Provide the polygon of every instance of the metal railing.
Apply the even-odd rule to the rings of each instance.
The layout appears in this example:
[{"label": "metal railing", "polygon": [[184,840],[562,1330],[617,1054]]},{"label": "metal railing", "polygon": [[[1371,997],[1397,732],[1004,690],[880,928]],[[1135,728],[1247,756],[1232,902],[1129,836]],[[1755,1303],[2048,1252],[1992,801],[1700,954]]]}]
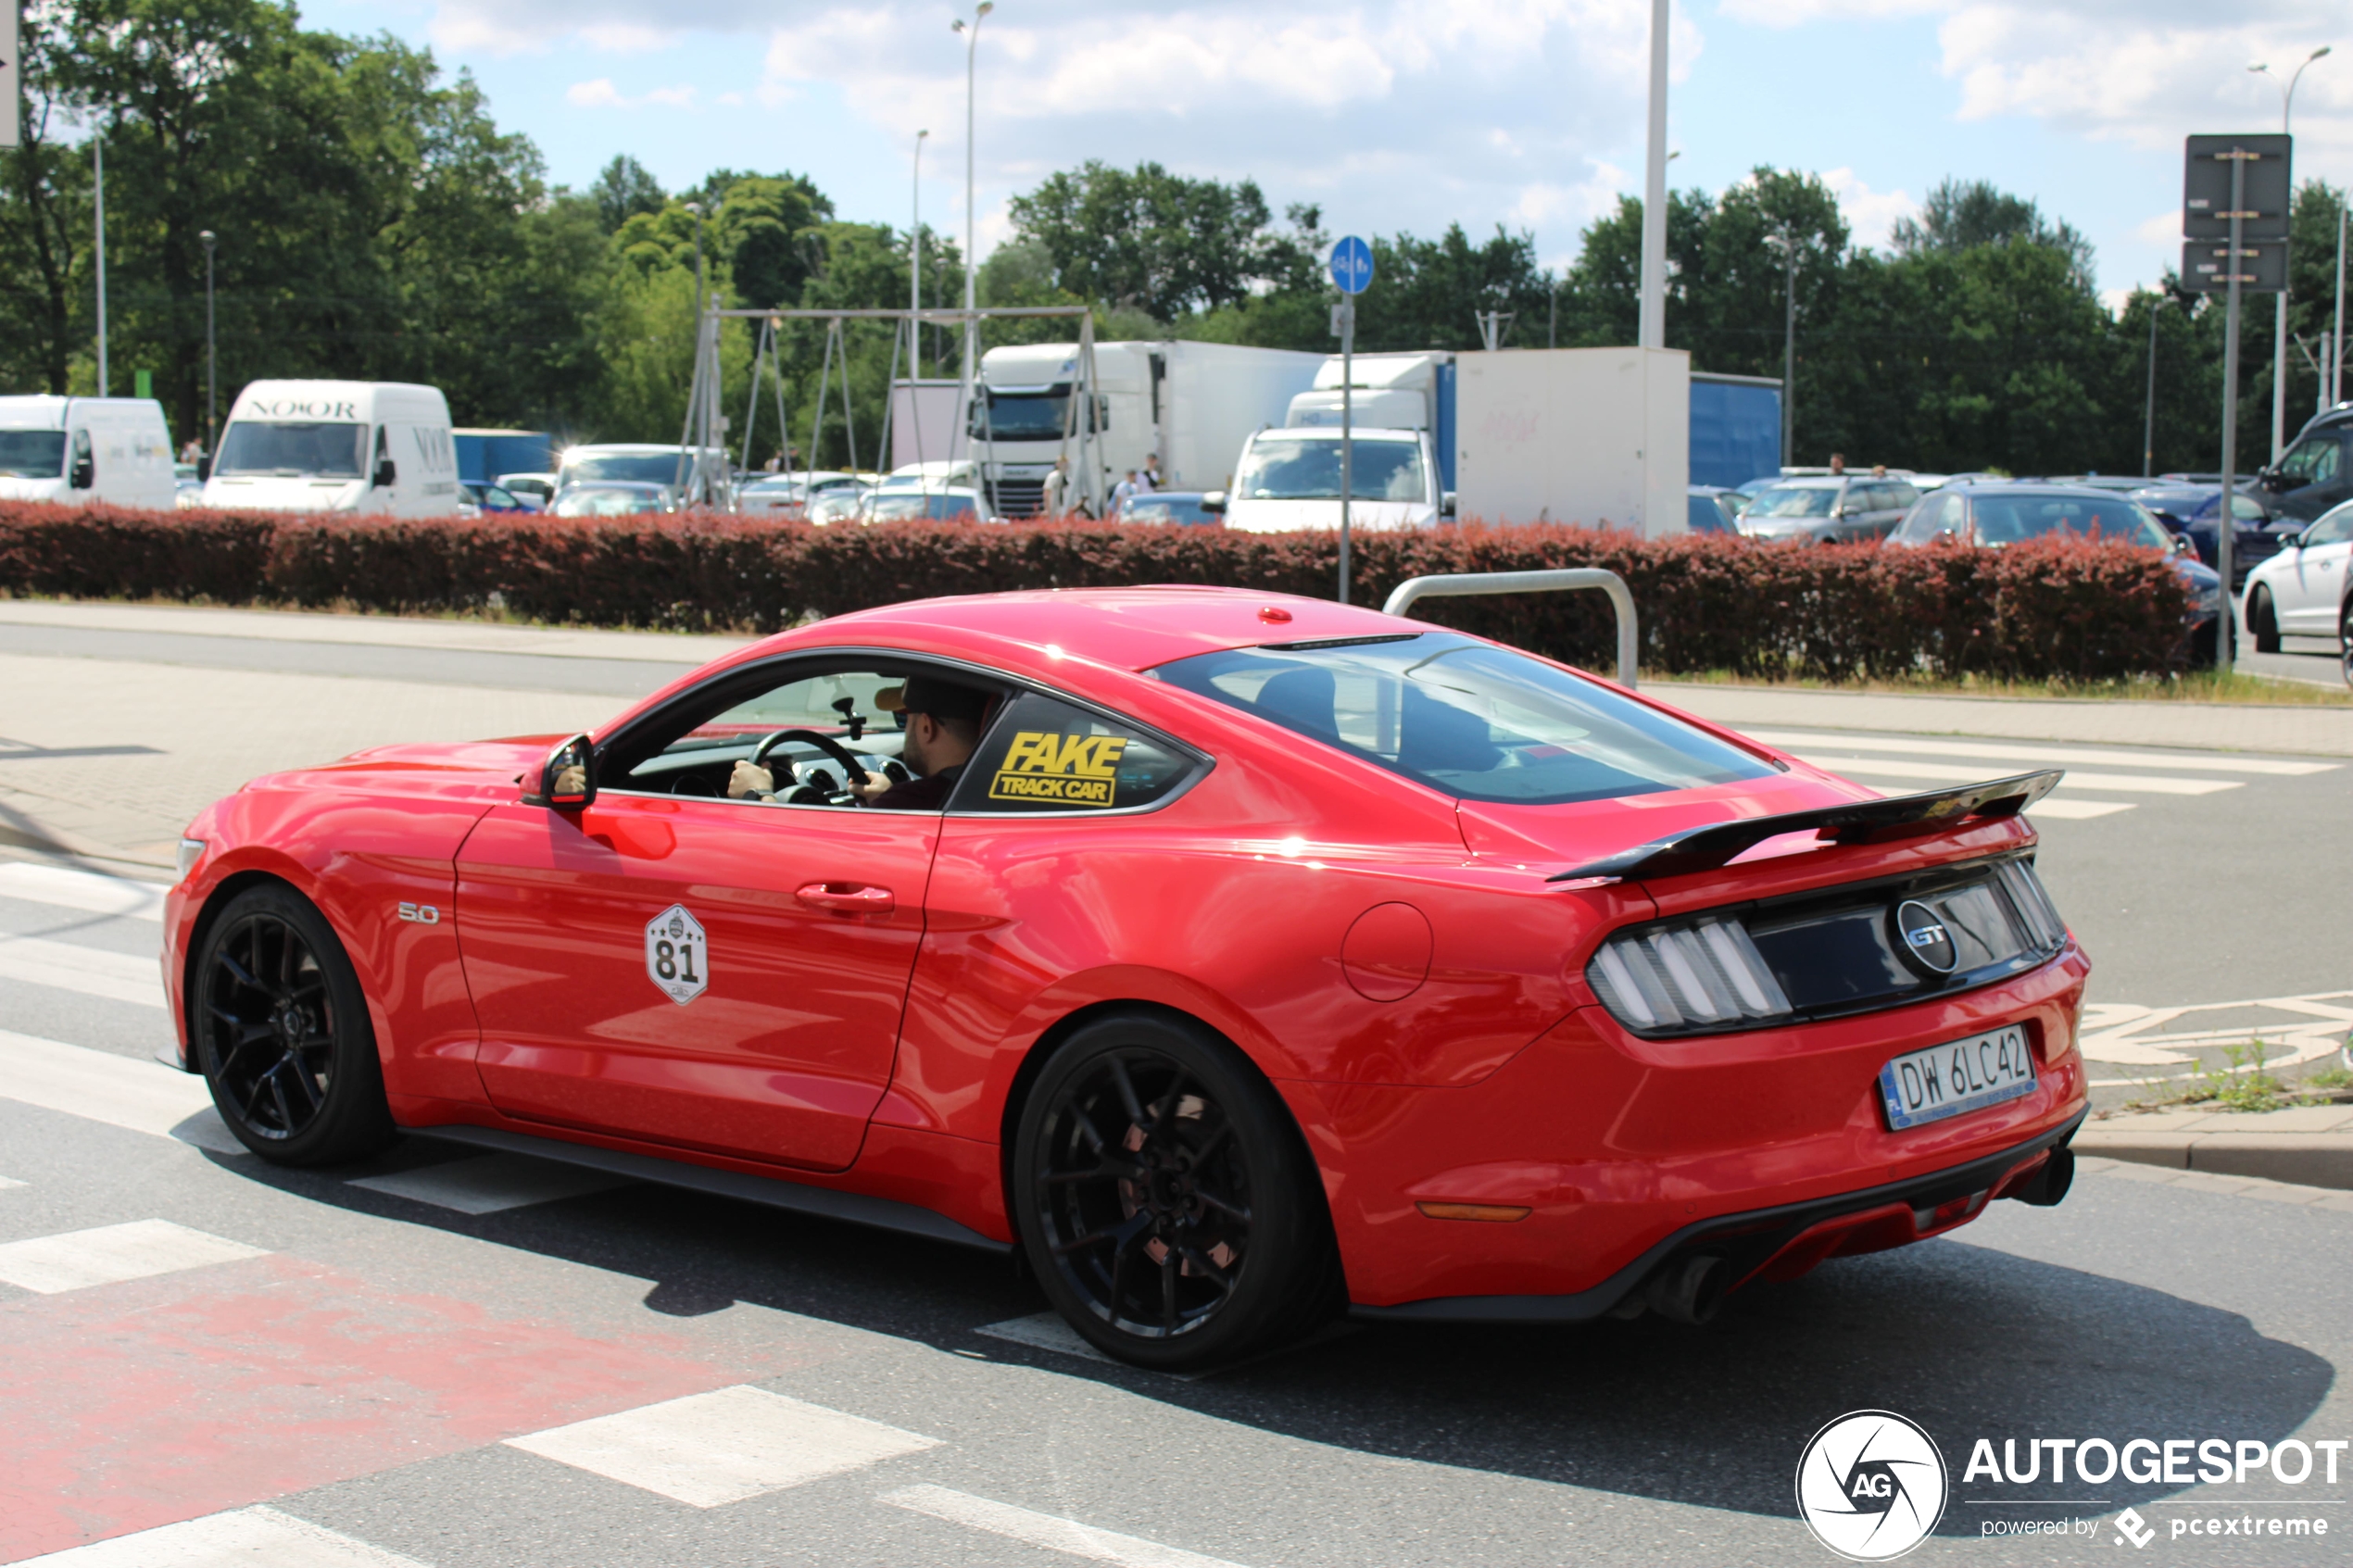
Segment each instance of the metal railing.
[{"label": "metal railing", "polygon": [[1617,612],[1618,683],[1629,689],[1635,687],[1640,646],[1635,605],[1629,585],[1619,574],[1604,569],[1559,569],[1504,572],[1439,574],[1413,578],[1400,584],[1383,604],[1383,613],[1403,617],[1418,599],[1434,596],[1464,596],[1595,588],[1607,594]]}]

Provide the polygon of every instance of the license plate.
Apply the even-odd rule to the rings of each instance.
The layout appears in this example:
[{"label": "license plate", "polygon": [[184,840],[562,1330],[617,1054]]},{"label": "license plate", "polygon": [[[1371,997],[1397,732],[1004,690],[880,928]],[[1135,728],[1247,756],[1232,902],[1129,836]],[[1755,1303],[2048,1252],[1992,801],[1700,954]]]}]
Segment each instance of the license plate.
[{"label": "license plate", "polygon": [[1900,1131],[2007,1101],[2031,1093],[2036,1085],[2034,1066],[2023,1028],[2014,1025],[1894,1058],[1882,1068],[1878,1080],[1891,1129]]}]

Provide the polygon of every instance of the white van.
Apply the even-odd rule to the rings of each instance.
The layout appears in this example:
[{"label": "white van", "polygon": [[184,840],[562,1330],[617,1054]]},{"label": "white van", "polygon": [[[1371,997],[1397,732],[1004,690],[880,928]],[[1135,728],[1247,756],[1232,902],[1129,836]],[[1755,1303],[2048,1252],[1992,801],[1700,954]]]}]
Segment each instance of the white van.
[{"label": "white van", "polygon": [[[1229,495],[1212,498],[1222,505],[1226,528],[1263,533],[1339,528],[1342,437],[1337,428],[1312,426],[1266,428],[1256,433],[1244,444]],[[1453,494],[1441,490],[1435,449],[1428,429],[1368,428],[1353,428],[1351,530],[1383,531],[1427,529],[1453,519]]]},{"label": "white van", "polygon": [[202,506],[218,508],[380,513],[412,517],[455,515],[459,495],[451,420],[439,389],[411,383],[264,380],[248,384],[235,398],[203,495]]},{"label": "white van", "polygon": [[128,507],[170,508],[175,505],[175,478],[169,433],[160,403],[154,399],[24,395],[0,397],[0,498],[75,503],[94,500]]}]

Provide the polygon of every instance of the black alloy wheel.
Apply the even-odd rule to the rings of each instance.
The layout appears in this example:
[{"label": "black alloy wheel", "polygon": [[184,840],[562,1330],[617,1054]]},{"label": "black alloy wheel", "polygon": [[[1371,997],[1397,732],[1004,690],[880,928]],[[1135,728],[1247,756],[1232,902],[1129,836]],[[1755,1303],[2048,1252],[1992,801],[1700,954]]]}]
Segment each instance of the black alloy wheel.
[{"label": "black alloy wheel", "polygon": [[1303,1141],[1271,1085],[1235,1047],[1188,1020],[1143,1012],[1105,1017],[1076,1031],[1051,1058],[1025,1105],[1015,1148],[1015,1196],[1023,1239],[1037,1275],[1060,1312],[1094,1345],[1123,1360],[1164,1371],[1223,1363],[1312,1326],[1337,1305],[1338,1268],[1327,1216]]},{"label": "black alloy wheel", "polygon": [[359,983],[340,943],[319,911],[289,888],[272,884],[240,893],[213,921],[191,973],[191,1031],[197,1060],[222,1119],[246,1148],[278,1163],[307,1165],[356,1160],[381,1148],[394,1135],[371,1026]]},{"label": "black alloy wheel", "polygon": [[2257,653],[2274,654],[2282,652],[2282,637],[2271,596],[2267,588],[2258,585],[2251,593],[2246,612],[2247,627]]}]

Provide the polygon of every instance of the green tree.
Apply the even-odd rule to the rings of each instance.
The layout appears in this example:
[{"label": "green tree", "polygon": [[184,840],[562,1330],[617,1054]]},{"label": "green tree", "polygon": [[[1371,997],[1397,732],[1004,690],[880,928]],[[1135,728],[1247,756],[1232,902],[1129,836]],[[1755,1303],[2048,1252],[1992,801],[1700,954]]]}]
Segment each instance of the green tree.
[{"label": "green tree", "polygon": [[0,336],[0,375],[9,388],[39,386],[55,395],[67,393],[75,346],[83,340],[83,237],[91,232],[90,167],[85,154],[60,139],[65,112],[55,82],[56,60],[69,46],[57,12],[37,9],[20,18],[19,67],[23,103],[20,146],[0,153],[0,179],[7,196],[0,205],[0,307],[18,330]]},{"label": "green tree", "polygon": [[660,183],[643,166],[628,155],[617,155],[600,172],[586,192],[602,232],[610,235],[635,215],[660,211],[669,199]]},{"label": "green tree", "polygon": [[2088,239],[2065,220],[2046,221],[2035,202],[2002,191],[1988,182],[1946,178],[1931,190],[1918,215],[1899,219],[1891,231],[1891,249],[1899,257],[1913,257],[1938,251],[1952,253],[1989,245],[2030,244],[2061,251],[2086,282],[2094,277],[2095,250]]},{"label": "green tree", "polygon": [[1286,239],[1270,232],[1271,213],[1258,186],[1248,179],[1232,185],[1173,175],[1158,163],[1145,163],[1129,172],[1089,159],[1079,170],[1055,173],[1029,194],[1013,198],[1011,211],[1017,232],[1042,244],[1053,262],[1056,286],[1078,297],[1141,310],[1157,321],[1169,322],[1195,309],[1213,309],[1242,300],[1258,285],[1290,277],[1293,260]]}]

